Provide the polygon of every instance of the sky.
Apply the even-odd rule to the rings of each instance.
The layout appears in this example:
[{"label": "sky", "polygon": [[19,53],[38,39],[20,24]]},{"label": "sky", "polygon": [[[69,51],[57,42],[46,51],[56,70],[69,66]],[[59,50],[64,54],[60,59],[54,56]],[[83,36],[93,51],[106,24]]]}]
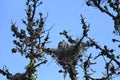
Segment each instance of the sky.
[{"label": "sky", "polygon": [[[93,38],[102,46],[107,45],[111,48],[113,47],[116,49],[117,49],[116,44],[113,44],[112,42],[112,38],[120,38],[113,34],[112,35],[113,27],[113,22],[111,18],[107,15],[101,12],[95,8],[90,7],[86,6],[85,1],[86,0],[43,0],[43,4],[38,8],[37,13],[38,15],[39,11],[44,13],[43,14],[45,17],[48,13],[48,17],[45,24],[45,28],[48,29],[55,24],[50,33],[50,39],[51,43],[48,44],[49,47],[56,48],[58,44],[58,42],[63,40],[64,38],[65,40],[64,36],[59,35],[59,32],[62,32],[63,30],[67,30],[72,37],[76,38],[80,38],[82,35],[82,31],[80,19],[80,15],[82,14],[85,19],[85,20],[90,26],[89,36]],[[29,60],[27,60],[19,54],[13,54],[11,53],[11,49],[16,46],[11,42],[16,38],[14,38],[12,37],[11,26],[12,21],[17,24],[19,28],[23,28],[24,26],[22,22],[22,19],[25,19],[25,11],[24,11],[26,7],[25,5],[25,1],[23,0],[2,0],[1,3],[0,8],[1,12],[0,19],[0,27],[1,25],[0,34],[0,38],[1,36],[0,42],[1,46],[0,51],[1,51],[0,56],[0,68],[2,68],[6,65],[10,72],[11,72],[14,74],[17,72],[21,72],[21,73],[25,71],[25,65],[27,65],[28,61]],[[62,69],[60,66],[56,65],[56,62],[48,56],[49,61],[48,62],[47,64],[43,65],[41,65],[38,71],[38,80],[49,80],[47,79],[56,80],[63,80],[63,75],[58,73],[58,70]],[[3,78],[1,74],[0,75],[0,80],[6,80],[4,76]],[[90,52],[93,53],[95,52],[91,48]],[[97,66],[98,72],[100,67],[101,66]],[[101,65],[102,63],[98,64]],[[98,76],[99,78],[99,75],[95,75]],[[68,79],[65,80],[69,80],[69,77]],[[118,79],[113,79],[116,80]]]}]

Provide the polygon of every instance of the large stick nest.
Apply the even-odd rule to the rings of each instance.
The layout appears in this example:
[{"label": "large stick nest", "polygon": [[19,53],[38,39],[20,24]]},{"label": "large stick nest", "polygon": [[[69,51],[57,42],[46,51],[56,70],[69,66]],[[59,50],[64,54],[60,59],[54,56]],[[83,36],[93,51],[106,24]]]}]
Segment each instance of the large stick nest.
[{"label": "large stick nest", "polygon": [[59,42],[58,47],[59,48],[55,49],[53,55],[52,53],[53,56],[60,65],[65,66],[72,65],[76,66],[78,61],[83,55],[84,51],[86,51],[87,47],[87,43],[83,42],[79,42],[77,39],[76,43],[70,45],[63,40],[64,41]]}]

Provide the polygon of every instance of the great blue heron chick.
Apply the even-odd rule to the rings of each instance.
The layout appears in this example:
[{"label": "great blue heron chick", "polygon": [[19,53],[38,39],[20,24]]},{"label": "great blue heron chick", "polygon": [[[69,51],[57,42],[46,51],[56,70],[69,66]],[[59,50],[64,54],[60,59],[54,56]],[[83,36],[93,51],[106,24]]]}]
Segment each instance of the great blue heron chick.
[{"label": "great blue heron chick", "polygon": [[58,49],[64,49],[68,47],[68,44],[63,40],[64,41],[60,41],[58,44]]}]

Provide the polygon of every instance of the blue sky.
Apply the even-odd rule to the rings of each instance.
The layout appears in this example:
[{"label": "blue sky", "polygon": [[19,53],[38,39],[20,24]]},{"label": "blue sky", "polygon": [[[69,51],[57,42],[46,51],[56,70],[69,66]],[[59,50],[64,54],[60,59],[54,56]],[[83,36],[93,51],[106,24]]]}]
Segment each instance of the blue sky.
[{"label": "blue sky", "polygon": [[[116,44],[112,44],[112,38],[120,38],[112,34],[113,28],[113,22],[111,18],[107,15],[103,13],[102,13],[98,10],[96,8],[88,7],[85,4],[85,0],[43,0],[43,4],[38,9],[37,13],[40,11],[44,13],[44,16],[46,16],[48,12],[48,17],[46,21],[45,28],[48,29],[54,24],[55,24],[50,34],[50,39],[51,43],[47,45],[53,48],[56,48],[59,41],[64,39],[64,37],[59,35],[59,31],[60,32],[64,30],[70,31],[69,34],[70,34],[75,38],[81,37],[82,35],[81,25],[80,20],[80,14],[83,14],[87,23],[90,23],[91,28],[90,26],[89,36],[96,39],[95,40],[102,46],[105,45],[109,45],[110,48],[114,47],[116,50]],[[13,39],[16,39],[12,37],[12,33],[10,29],[11,23],[12,21],[16,23],[20,28],[24,27],[21,20],[25,18],[25,14],[24,10],[26,6],[25,7],[25,2],[22,0],[9,0],[11,1],[6,0],[2,0],[1,3],[0,8],[1,12],[0,19],[0,27],[1,25],[0,34],[0,38],[1,36],[0,42],[1,46],[0,51],[1,51],[0,56],[0,68],[2,68],[4,64],[5,65],[6,65],[9,70],[13,73],[20,72],[24,72],[24,68],[28,61],[23,57],[20,56],[20,54],[11,54],[11,48],[15,47],[14,46],[12,42]],[[54,63],[56,62],[49,57],[49,61],[46,65],[42,65],[39,69],[38,74],[39,72],[39,79],[44,80],[49,80],[47,79],[56,80],[63,80],[63,75],[58,73],[58,70],[62,68]],[[0,80],[6,80],[5,78],[0,75]],[[94,53],[94,49],[93,51],[91,48],[90,53]],[[97,69],[102,68],[98,66]]]}]

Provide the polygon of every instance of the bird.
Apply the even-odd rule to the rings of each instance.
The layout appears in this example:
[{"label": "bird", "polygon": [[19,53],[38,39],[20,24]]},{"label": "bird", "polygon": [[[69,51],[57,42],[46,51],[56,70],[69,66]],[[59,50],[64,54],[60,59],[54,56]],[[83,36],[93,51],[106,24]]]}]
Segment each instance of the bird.
[{"label": "bird", "polygon": [[62,42],[61,40],[58,44],[58,49],[64,49],[68,47],[68,45],[65,41],[64,39]]}]

